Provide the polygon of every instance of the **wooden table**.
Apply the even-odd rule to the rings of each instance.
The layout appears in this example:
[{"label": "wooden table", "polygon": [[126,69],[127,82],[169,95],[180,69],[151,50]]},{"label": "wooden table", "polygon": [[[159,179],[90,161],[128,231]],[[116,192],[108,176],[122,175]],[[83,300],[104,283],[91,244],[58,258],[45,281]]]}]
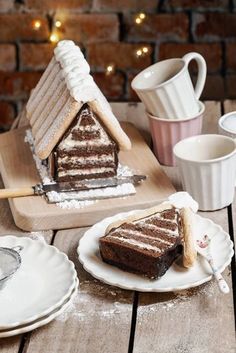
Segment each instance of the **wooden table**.
[{"label": "wooden table", "polygon": [[[14,234],[18,236],[43,236],[47,242],[68,254],[69,258],[75,263],[80,281],[80,289],[73,308],[64,315],[47,325],[32,332],[10,338],[0,339],[0,353],[7,353],[124,353],[128,352],[145,353],[234,353],[236,349],[235,338],[235,315],[236,283],[235,260],[234,257],[231,266],[224,271],[224,276],[231,289],[230,295],[222,295],[213,281],[194,289],[171,293],[141,293],[123,290],[103,284],[85,272],[77,259],[76,251],[77,243],[87,228],[74,229],[59,231],[50,231],[39,234],[24,233],[14,225],[7,201],[0,201],[0,235],[9,234]],[[236,102],[227,101],[222,104],[218,102],[206,102],[206,111],[203,132],[217,133],[217,119],[226,111],[236,110]],[[214,212],[201,212],[201,216],[209,218],[223,227],[230,235],[233,241],[233,217],[235,220],[235,204],[227,208]],[[139,128],[145,130],[144,112],[141,104],[114,103],[113,107],[122,117],[126,116],[128,120],[139,119]],[[177,168],[164,167],[165,171],[172,181],[177,190],[181,189]]]}]

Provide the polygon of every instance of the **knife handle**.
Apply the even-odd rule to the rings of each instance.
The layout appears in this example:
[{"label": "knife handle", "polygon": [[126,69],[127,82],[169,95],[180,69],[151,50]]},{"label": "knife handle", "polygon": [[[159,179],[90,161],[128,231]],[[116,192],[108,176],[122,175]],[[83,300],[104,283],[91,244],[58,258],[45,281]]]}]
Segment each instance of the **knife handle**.
[{"label": "knife handle", "polygon": [[20,187],[18,188],[0,189],[0,199],[12,198],[17,197],[29,196],[34,195],[34,189],[31,187]]}]

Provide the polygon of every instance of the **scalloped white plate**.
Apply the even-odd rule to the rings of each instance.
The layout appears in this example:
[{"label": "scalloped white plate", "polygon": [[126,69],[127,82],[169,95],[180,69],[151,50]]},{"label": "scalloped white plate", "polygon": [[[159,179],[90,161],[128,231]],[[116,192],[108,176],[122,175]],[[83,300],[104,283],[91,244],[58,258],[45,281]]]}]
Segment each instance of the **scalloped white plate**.
[{"label": "scalloped white plate", "polygon": [[9,247],[22,246],[23,250],[20,253],[22,261],[21,266],[11,279],[7,282],[5,287],[0,292],[0,330],[8,329],[34,321],[59,307],[70,295],[75,285],[77,275],[73,264],[66,255],[53,246],[48,245],[42,242],[23,237],[8,236],[0,237],[0,246]]},{"label": "scalloped white plate", "polygon": [[1,331],[0,329],[0,338],[13,336],[25,333],[36,329],[47,324],[57,317],[61,314],[70,306],[78,292],[78,285],[79,281],[77,280],[76,279],[75,286],[70,295],[63,303],[63,304],[51,312],[47,315],[42,317],[39,319],[29,323],[28,324],[19,326],[9,330],[5,330]]},{"label": "scalloped white plate", "polygon": [[[112,217],[107,218],[91,227],[84,235],[81,239],[77,251],[79,256],[79,260],[83,265],[84,269],[98,279],[108,284],[130,290],[135,290],[143,292],[166,292],[186,289],[198,286],[212,279],[212,271],[207,261],[199,255],[195,264],[191,269],[186,269],[179,265],[177,260],[169,269],[164,276],[156,280],[151,280],[143,276],[136,275],[128,272],[123,271],[102,261],[99,251],[99,245],[98,241],[100,237],[104,235],[106,227],[111,223],[137,212],[137,210],[118,214]],[[198,215],[194,215],[193,224],[194,239],[201,239],[204,234],[208,234],[211,239],[211,252],[216,266],[221,273],[230,264],[233,253],[233,245],[228,234],[218,225],[211,221],[210,219],[204,218]]]}]

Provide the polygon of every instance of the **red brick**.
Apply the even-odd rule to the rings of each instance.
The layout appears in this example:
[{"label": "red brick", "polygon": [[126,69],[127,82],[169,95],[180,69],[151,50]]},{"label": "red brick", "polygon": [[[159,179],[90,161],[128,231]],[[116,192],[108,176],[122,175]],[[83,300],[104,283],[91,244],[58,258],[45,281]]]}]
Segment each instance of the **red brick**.
[{"label": "red brick", "polygon": [[93,6],[92,10],[95,11],[107,11],[124,12],[129,11],[136,12],[140,11],[144,12],[147,11],[155,11],[157,7],[157,5],[155,1],[140,0],[128,0],[130,1],[124,0],[94,0],[93,2]]},{"label": "red brick", "polygon": [[134,19],[135,21],[135,16],[126,17],[126,36],[128,40],[142,41],[169,40],[173,41],[175,40],[180,41],[184,41],[188,39],[188,28],[189,24],[188,15],[181,13],[176,14],[168,14],[148,15],[140,25],[135,24]]},{"label": "red brick", "polygon": [[226,63],[227,71],[236,71],[236,43],[228,43],[226,46]]},{"label": "red brick", "polygon": [[8,130],[13,122],[15,116],[15,112],[14,108],[11,103],[5,102],[0,102],[0,130]]},{"label": "red brick", "polygon": [[226,98],[234,98],[235,100],[236,96],[236,75],[227,75],[226,78]]},{"label": "red brick", "polygon": [[31,9],[42,10],[54,10],[69,9],[73,9],[81,11],[84,11],[89,10],[92,4],[92,0],[26,0],[25,3],[27,7]]},{"label": "red brick", "polygon": [[100,88],[103,93],[107,98],[107,99],[114,100],[120,99],[123,97],[124,93],[124,76],[120,73],[115,73],[107,76],[105,73],[94,73],[93,76],[94,79]]},{"label": "red brick", "polygon": [[163,9],[167,10],[186,9],[192,10],[193,9],[203,10],[208,9],[206,10],[212,9],[221,11],[223,9],[228,9],[229,1],[227,0],[204,0],[206,1],[198,0],[166,0],[164,3]]},{"label": "red brick", "polygon": [[3,95],[12,98],[23,98],[28,97],[29,93],[30,93],[31,89],[35,87],[41,75],[41,73],[35,72],[16,72],[8,73],[0,72],[0,95]]},{"label": "red brick", "polygon": [[202,94],[200,98],[202,100],[212,100],[210,99],[220,100],[224,98],[225,97],[224,80],[222,76],[218,75],[208,75],[206,81],[205,87]]},{"label": "red brick", "polygon": [[[48,39],[49,33],[48,24],[46,18],[39,16],[35,16],[31,14],[22,13],[12,14],[0,14],[0,41],[15,41],[20,39],[25,40],[29,39],[32,40],[41,40]],[[42,23],[40,30],[35,30],[32,24],[35,19],[39,19]]]},{"label": "red brick", "polygon": [[194,21],[195,33],[196,38],[200,40],[222,40],[230,38],[235,38],[236,28],[236,14],[224,13],[208,13],[206,14],[194,14],[193,21]]},{"label": "red brick", "polygon": [[79,14],[77,15],[69,15],[67,16],[63,25],[64,31],[61,36],[62,38],[76,40],[74,41],[85,43],[117,41],[119,34],[119,29],[118,16],[111,14]]},{"label": "red brick", "polygon": [[100,68],[104,69],[110,63],[114,64],[117,68],[127,70],[138,69],[142,69],[151,64],[151,54],[152,50],[151,46],[145,45],[146,46],[149,50],[148,54],[141,57],[137,57],[136,51],[144,46],[144,45],[140,44],[116,43],[102,43],[100,44],[92,44],[88,46],[88,58],[89,64],[93,67]]},{"label": "red brick", "polygon": [[45,44],[21,44],[20,47],[20,63],[21,69],[34,70],[42,70],[46,67],[53,55],[53,50],[54,48],[52,44],[48,43],[43,43]]},{"label": "red brick", "polygon": [[163,60],[165,59],[172,58],[181,57],[187,53],[192,51],[200,53],[205,59],[207,64],[207,68],[208,72],[215,72],[221,70],[222,62],[222,52],[221,45],[217,43],[205,44],[191,44],[161,43],[159,50],[159,60]]},{"label": "red brick", "polygon": [[14,45],[8,44],[0,44],[0,70],[3,71],[13,71],[16,67],[16,49]]},{"label": "red brick", "polygon": [[10,10],[14,8],[14,0],[0,0],[0,12],[5,12]]}]

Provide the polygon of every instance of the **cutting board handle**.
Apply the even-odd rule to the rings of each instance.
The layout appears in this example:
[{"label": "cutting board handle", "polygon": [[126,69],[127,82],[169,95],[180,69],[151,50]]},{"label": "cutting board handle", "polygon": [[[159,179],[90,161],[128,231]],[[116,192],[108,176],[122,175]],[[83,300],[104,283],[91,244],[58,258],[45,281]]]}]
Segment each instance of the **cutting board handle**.
[{"label": "cutting board handle", "polygon": [[16,188],[4,189],[0,189],[0,199],[12,198],[16,197],[29,196],[34,195],[34,189],[31,187],[23,187],[21,188]]}]

